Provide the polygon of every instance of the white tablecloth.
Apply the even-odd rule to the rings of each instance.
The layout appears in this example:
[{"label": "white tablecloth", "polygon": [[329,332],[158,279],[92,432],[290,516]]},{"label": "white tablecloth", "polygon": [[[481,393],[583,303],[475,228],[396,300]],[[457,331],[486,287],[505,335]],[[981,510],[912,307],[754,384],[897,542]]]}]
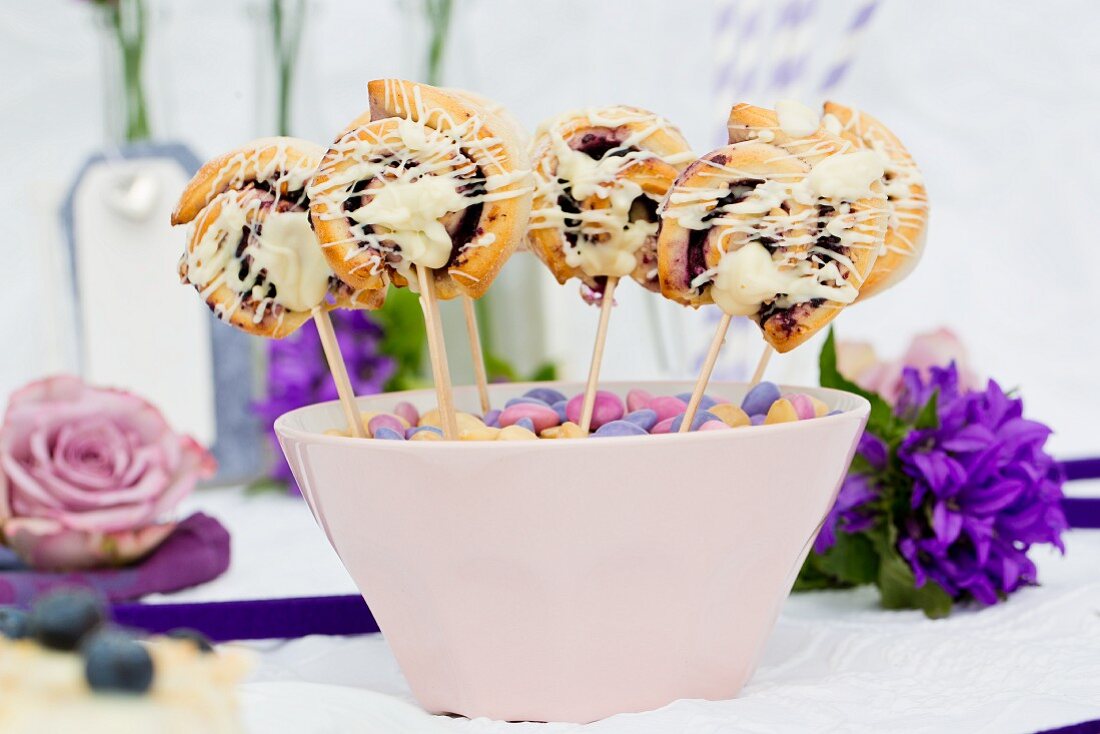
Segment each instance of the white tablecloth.
[{"label": "white tablecloth", "polygon": [[[245,720],[253,732],[415,732],[639,734],[765,732],[1030,732],[1100,717],[1100,531],[1070,531],[1065,556],[1044,549],[1034,553],[1043,586],[1016,593],[1008,603],[980,611],[961,610],[947,620],[929,621],[916,612],[890,612],[879,609],[874,589],[796,594],[787,602],[757,673],[736,701],[679,701],[655,712],[617,716],[582,727],[564,724],[520,724],[430,716],[417,707],[389,649],[380,635],[308,638],[246,644],[257,653],[257,667],[241,691]],[[270,495],[249,497],[237,490],[207,490],[190,500],[191,507],[215,515],[232,530],[234,559],[229,572],[213,584],[151,601],[194,601],[353,593],[356,589],[300,500]]]}]

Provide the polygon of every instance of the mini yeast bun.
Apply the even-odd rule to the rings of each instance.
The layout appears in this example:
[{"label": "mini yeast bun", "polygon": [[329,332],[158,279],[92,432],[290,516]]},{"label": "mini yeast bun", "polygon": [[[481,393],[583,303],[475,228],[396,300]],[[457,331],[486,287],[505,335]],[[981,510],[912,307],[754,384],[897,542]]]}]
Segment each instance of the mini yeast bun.
[{"label": "mini yeast bun", "polygon": [[858,296],[858,286],[870,271],[881,245],[886,222],[885,201],[878,170],[866,157],[844,152],[829,139],[812,144],[833,151],[832,155],[814,156],[815,164],[774,143],[744,141],[713,151],[690,165],[676,180],[665,202],[658,242],[659,273],[663,295],[691,307],[714,303],[730,314],[749,316],[761,327],[765,340],[780,352],[788,352],[815,334]]},{"label": "mini yeast bun", "polygon": [[884,186],[887,199],[888,219],[884,248],[867,280],[860,289],[859,300],[864,300],[900,282],[915,268],[923,253],[925,243],[929,210],[927,195],[922,176],[916,164],[900,140],[880,121],[868,114],[833,102],[825,102],[822,126],[855,145],[874,150],[882,156],[884,167]]},{"label": "mini yeast bun", "polygon": [[658,291],[656,243],[659,224],[658,205],[681,170],[695,157],[679,129],[655,114],[635,107],[614,106],[571,112],[549,120],[540,127],[533,142],[532,155],[536,179],[535,201],[527,237],[529,249],[543,261],[561,284],[575,277],[595,291],[602,291],[607,277],[630,277],[648,289]]},{"label": "mini yeast bun", "polygon": [[384,291],[356,292],[334,277],[310,227],[305,185],[322,158],[323,149],[311,143],[289,138],[266,138],[244,146],[205,164],[185,189],[172,217],[173,224],[190,224],[186,248],[178,267],[181,282],[193,285],[217,317],[251,334],[275,338],[288,336],[310,318],[315,307],[379,308],[384,300]]},{"label": "mini yeast bun", "polygon": [[309,189],[311,218],[327,260],[340,278],[357,289],[376,290],[391,282],[399,286],[416,285],[415,265],[430,269],[439,298],[481,297],[522,238],[528,224],[533,186],[529,166],[513,131],[499,112],[490,111],[464,94],[401,80],[388,79],[369,82],[370,111],[353,121],[327,151]]}]

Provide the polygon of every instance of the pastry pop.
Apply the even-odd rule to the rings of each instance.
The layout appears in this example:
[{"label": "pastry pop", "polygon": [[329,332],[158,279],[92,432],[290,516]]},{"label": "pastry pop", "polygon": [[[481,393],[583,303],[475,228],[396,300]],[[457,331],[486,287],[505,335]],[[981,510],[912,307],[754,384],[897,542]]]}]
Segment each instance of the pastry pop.
[{"label": "pastry pop", "polygon": [[881,250],[886,226],[886,203],[882,183],[883,165],[875,152],[856,149],[811,121],[739,104],[731,114],[731,134],[744,130],[744,139],[712,152],[690,165],[674,184],[665,205],[658,246],[662,292],[671,299],[694,306],[715,302],[724,312],[687,410],[689,424],[711,374],[732,316],[747,315],[759,325],[768,344],[783,353],[797,347],[832,320],[847,305],[855,301]]},{"label": "pastry pop", "polygon": [[320,161],[324,149],[306,141],[282,137],[257,140],[204,164],[185,189],[172,216],[172,225],[191,224],[185,252],[179,263],[180,281],[193,285],[217,317],[249,333],[272,338],[284,338],[312,318],[316,324],[352,435],[365,435],[349,379],[327,311],[335,307],[375,309],[383,305],[385,290],[354,290],[334,276],[320,250],[309,223],[306,185]]},{"label": "pastry pop", "polygon": [[542,124],[533,142],[532,157],[537,184],[528,240],[530,249],[549,269],[561,284],[577,277],[601,303],[601,314],[588,378],[580,424],[583,431],[589,430],[610,312],[618,279],[629,276],[648,289],[658,291],[656,247],[659,219],[657,209],[672,183],[693,156],[681,133],[666,120],[650,112],[633,107],[615,106],[567,113]]},{"label": "pastry pop", "polygon": [[369,82],[370,111],[356,120],[331,144],[308,190],[311,198],[310,216],[328,262],[341,280],[358,289],[377,290],[389,285],[413,286],[420,296],[428,332],[429,348],[445,436],[452,439],[458,434],[436,298],[482,297],[526,230],[531,207],[531,175],[513,132],[494,115],[462,96],[430,86],[392,79]]}]

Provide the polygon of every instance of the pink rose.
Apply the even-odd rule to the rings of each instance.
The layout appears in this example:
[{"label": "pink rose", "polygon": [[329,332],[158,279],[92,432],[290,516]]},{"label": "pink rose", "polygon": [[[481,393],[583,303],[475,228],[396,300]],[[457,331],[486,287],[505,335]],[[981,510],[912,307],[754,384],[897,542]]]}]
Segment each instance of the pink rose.
[{"label": "pink rose", "polygon": [[983,386],[977,374],[971,369],[965,347],[953,332],[943,327],[936,331],[917,335],[911,342],[905,354],[898,360],[880,361],[869,344],[858,342],[841,342],[837,347],[838,368],[843,375],[865,389],[876,392],[892,405],[896,400],[902,387],[901,373],[906,366],[916,368],[926,376],[932,366],[945,367],[954,360],[958,370],[960,390],[979,389]]},{"label": "pink rose", "polygon": [[200,479],[212,476],[216,465],[211,455],[191,438],[174,433],[158,410],[140,397],[124,391],[91,387],[76,377],[60,376],[31,383],[12,395],[0,431],[0,539],[29,564],[37,568],[67,570],[126,563],[147,554],[175,528],[173,511]]}]

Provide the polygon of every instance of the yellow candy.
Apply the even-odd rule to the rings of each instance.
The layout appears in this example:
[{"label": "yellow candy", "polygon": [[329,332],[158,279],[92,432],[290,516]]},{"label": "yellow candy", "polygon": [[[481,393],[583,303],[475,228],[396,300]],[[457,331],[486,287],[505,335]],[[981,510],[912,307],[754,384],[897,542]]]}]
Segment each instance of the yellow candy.
[{"label": "yellow candy", "polygon": [[490,441],[498,439],[501,429],[485,426],[482,424],[480,428],[475,428],[464,430],[460,430],[459,436],[459,440],[475,441],[479,440]]},{"label": "yellow candy", "polygon": [[807,396],[814,408],[815,413],[815,417],[821,417],[827,414],[829,411],[828,405],[819,399],[812,396]]},{"label": "yellow candy", "polygon": [[407,440],[414,441],[438,441],[443,440],[441,436],[431,431],[419,431],[413,435]]},{"label": "yellow candy", "polygon": [[[458,412],[456,415],[456,421],[459,431],[476,430],[486,426],[478,417],[468,413]],[[418,424],[420,426],[431,426],[442,428],[442,423],[438,409],[431,409],[422,415]]]},{"label": "yellow candy", "polygon": [[[364,427],[368,426],[371,419],[376,416],[384,413],[376,411],[360,411],[361,419]],[[404,418],[395,414],[389,413],[386,415],[391,415],[399,421],[405,429],[411,427],[408,421]]]},{"label": "yellow candy", "polygon": [[751,421],[747,413],[739,407],[731,403],[721,403],[712,406],[708,411],[714,415],[727,425],[731,427],[737,427],[750,425]]},{"label": "yellow candy", "polygon": [[565,422],[563,424],[545,429],[540,434],[542,438],[551,439],[560,439],[581,438],[585,437],[585,433],[581,430],[579,425],[571,422]]},{"label": "yellow candy", "polygon": [[324,431],[324,435],[331,436],[349,437],[350,435],[346,430],[334,429],[329,429]]},{"label": "yellow candy", "polygon": [[511,425],[499,430],[498,440],[537,440],[538,436],[533,432],[522,426],[514,425]]},{"label": "yellow candy", "polygon": [[794,422],[799,420],[797,412],[791,402],[785,398],[781,398],[773,403],[768,412],[764,422],[766,425],[790,422]]}]

